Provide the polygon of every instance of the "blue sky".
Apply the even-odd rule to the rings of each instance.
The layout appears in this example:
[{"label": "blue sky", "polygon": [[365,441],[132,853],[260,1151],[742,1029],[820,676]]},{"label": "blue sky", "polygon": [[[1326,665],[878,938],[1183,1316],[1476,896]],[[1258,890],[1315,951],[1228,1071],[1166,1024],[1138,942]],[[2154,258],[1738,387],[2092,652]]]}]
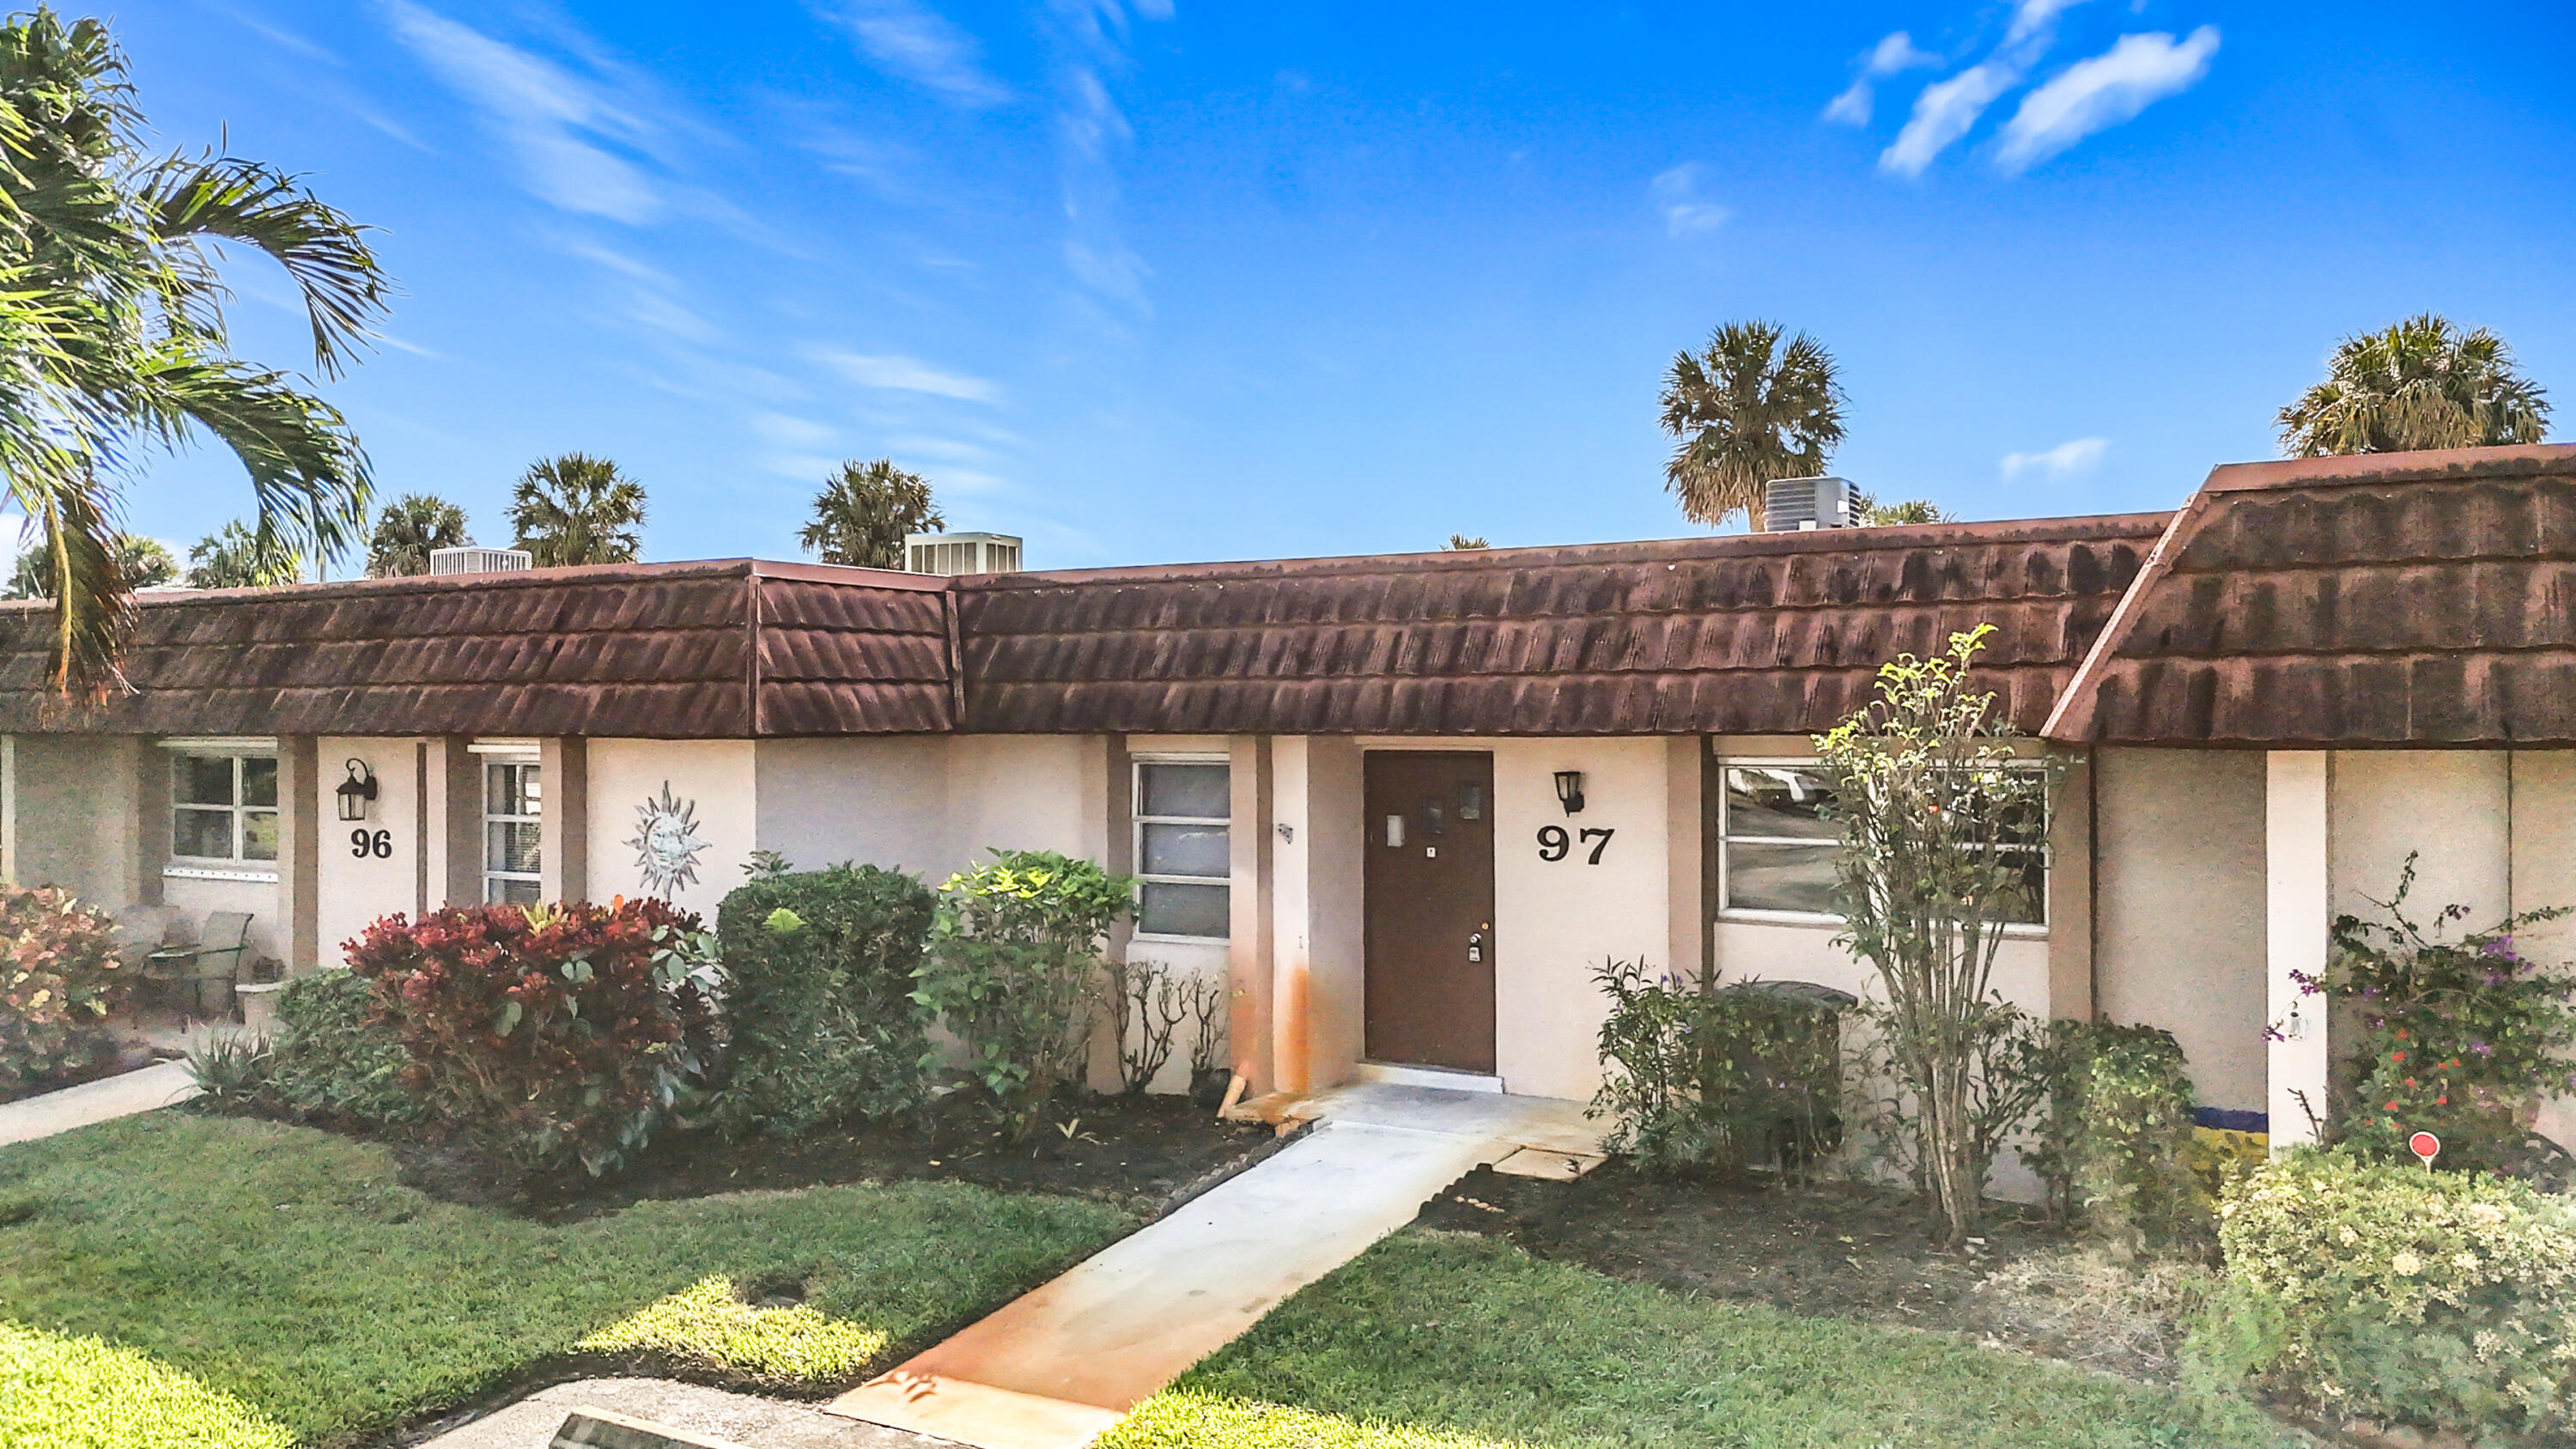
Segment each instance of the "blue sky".
[{"label": "blue sky", "polygon": [[[1840,358],[1851,407],[1836,470],[1883,496],[1927,496],[1976,519],[2171,507],[2214,462],[2273,456],[2272,410],[2313,379],[2338,335],[2426,307],[2502,332],[2534,376],[2576,409],[2575,14],[2566,5],[1913,0],[1895,5],[1398,5],[1176,0],[740,0],[731,6],[380,0],[155,0],[116,11],[146,111],[170,146],[213,143],[306,173],[321,195],[373,226],[402,291],[378,354],[327,392],[359,426],[385,493],[432,490],[464,503],[483,542],[505,542],[508,485],[534,456],[573,448],[612,456],[650,489],[647,557],[790,556],[811,494],[838,459],[886,454],[934,479],[956,525],[1026,534],[1032,567],[1432,548],[1455,529],[1521,545],[1694,533],[1663,492],[1655,397],[1661,369],[1720,321],[1763,316],[1812,332]],[[156,464],[134,493],[133,526],[184,543],[248,507],[248,488],[224,459],[200,451]],[[263,361],[291,360],[300,334],[279,279],[243,267],[238,341]]]}]

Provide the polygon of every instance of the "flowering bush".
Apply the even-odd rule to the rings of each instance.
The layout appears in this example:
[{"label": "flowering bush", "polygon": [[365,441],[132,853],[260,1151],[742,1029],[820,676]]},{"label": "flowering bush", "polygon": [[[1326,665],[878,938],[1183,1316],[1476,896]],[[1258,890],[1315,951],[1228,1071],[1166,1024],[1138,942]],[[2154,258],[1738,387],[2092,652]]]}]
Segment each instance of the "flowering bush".
[{"label": "flowering bush", "polygon": [[2367,1164],[2341,1151],[2303,1153],[2274,1162],[2229,1188],[2220,1207],[2226,1279],[2192,1346],[2201,1370],[2222,1379],[2247,1379],[2316,1411],[2471,1432],[2494,1428],[2550,1437],[2576,1428],[2576,1318],[2576,1205],[2491,1176]]},{"label": "flowering bush", "polygon": [[1611,959],[1594,976],[1613,1003],[1598,1037],[1604,1078],[1587,1115],[1609,1119],[1605,1148],[1630,1155],[1648,1169],[1766,1164],[1792,1168],[1839,1145],[1841,1074],[1836,1007],[1825,1000],[1748,982],[1706,994],[1676,977],[1652,974],[1641,964]]},{"label": "flowering bush", "polygon": [[2344,915],[2333,924],[2329,971],[2323,980],[2302,979],[2306,991],[2328,991],[2359,1010],[2365,1031],[2346,1061],[2333,1134],[2337,1141],[2374,1160],[2413,1163],[2407,1140],[2418,1130],[2433,1130],[2444,1143],[2441,1166],[2497,1171],[2518,1159],[2542,1099],[2576,1090],[2568,1052],[2576,1043],[2576,975],[2542,969],[2515,951],[2515,930],[2567,914],[2564,908],[2525,913],[2454,941],[2442,939],[2443,929],[2467,916],[2457,904],[2439,911],[2429,932],[2408,918],[2403,906],[2416,874],[2411,855],[2382,923]]},{"label": "flowering bush", "polygon": [[116,956],[112,920],[105,912],[81,905],[66,892],[53,887],[24,888],[0,885],[0,1092],[95,1066],[114,1053],[103,1021],[123,997],[130,975]]},{"label": "flowering bush", "polygon": [[374,984],[377,1010],[393,1022],[411,1059],[399,1078],[433,1116],[461,1127],[530,1167],[553,1168],[577,1161],[594,1176],[606,1172],[643,1145],[688,1080],[701,1072],[714,1044],[710,993],[718,977],[714,944],[695,917],[655,899],[599,905],[450,907],[412,923],[397,915],[380,920],[347,948],[351,969]]},{"label": "flowering bush", "polygon": [[1031,1134],[1060,1086],[1080,1083],[1106,939],[1113,924],[1133,911],[1133,879],[1110,874],[1096,864],[1050,852],[1001,852],[993,862],[955,875],[942,885],[928,956],[916,973],[915,1003],[937,1012],[968,1050],[971,1070],[1015,1138]]}]

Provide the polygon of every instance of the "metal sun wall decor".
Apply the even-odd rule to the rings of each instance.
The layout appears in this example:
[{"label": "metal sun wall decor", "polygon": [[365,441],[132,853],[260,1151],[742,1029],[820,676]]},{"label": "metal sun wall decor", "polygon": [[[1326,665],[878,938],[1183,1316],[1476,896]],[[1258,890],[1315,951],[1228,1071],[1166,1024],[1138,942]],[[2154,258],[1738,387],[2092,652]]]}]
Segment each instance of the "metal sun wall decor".
[{"label": "metal sun wall decor", "polygon": [[637,834],[624,843],[634,848],[641,881],[646,891],[666,897],[696,882],[698,857],[711,848],[711,843],[703,839],[695,815],[696,801],[675,799],[669,781],[664,780],[658,797],[648,797],[637,809]]}]

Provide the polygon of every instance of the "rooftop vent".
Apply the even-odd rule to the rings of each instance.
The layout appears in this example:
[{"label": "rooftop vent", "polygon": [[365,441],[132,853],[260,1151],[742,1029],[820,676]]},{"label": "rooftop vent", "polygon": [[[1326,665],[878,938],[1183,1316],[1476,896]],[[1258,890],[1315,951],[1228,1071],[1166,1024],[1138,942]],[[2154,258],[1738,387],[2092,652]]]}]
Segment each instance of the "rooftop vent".
[{"label": "rooftop vent", "polygon": [[1854,527],[1859,521],[1859,494],[1856,485],[1842,478],[1826,476],[1775,480],[1767,484],[1762,530],[1768,532]]},{"label": "rooftop vent", "polygon": [[911,534],[906,537],[904,572],[946,576],[1018,572],[1021,567],[1023,540],[1018,536],[973,532],[936,534]]},{"label": "rooftop vent", "polygon": [[532,554],[523,550],[469,546],[432,549],[429,556],[429,573],[433,576],[523,571],[533,568]]}]

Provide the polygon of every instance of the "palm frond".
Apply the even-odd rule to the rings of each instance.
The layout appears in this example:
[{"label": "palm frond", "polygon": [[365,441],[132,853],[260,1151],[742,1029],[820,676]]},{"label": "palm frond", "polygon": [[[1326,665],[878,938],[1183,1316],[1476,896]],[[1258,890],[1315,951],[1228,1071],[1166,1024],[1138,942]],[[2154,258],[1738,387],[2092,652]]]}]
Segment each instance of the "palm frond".
[{"label": "palm frond", "polygon": [[[209,237],[255,248],[275,260],[297,284],[309,316],[316,365],[326,377],[339,375],[349,351],[366,342],[370,325],[384,315],[389,284],[364,235],[368,231],[298,186],[297,178],[261,163],[230,156],[189,159],[171,156],[143,178],[142,195],[152,211],[154,235],[167,246]],[[181,250],[172,271],[186,283],[180,296],[206,295],[209,284],[191,251]]]},{"label": "palm frond", "polygon": [[267,546],[309,550],[325,563],[344,554],[361,536],[372,495],[369,463],[339,411],[294,387],[291,376],[230,361],[207,361],[183,355],[165,358],[139,374],[144,389],[139,398],[156,428],[174,442],[192,427],[202,428],[234,452],[250,476],[258,506],[257,531]]}]

